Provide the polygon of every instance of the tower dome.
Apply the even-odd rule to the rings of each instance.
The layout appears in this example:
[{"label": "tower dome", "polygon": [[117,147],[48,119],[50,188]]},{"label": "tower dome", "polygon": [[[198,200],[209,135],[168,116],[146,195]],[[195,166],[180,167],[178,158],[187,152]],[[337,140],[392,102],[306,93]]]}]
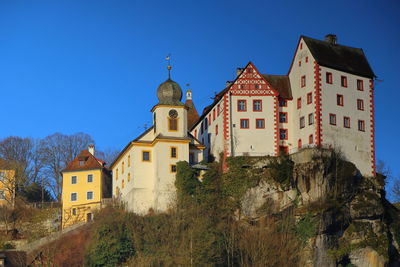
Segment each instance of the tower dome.
[{"label": "tower dome", "polygon": [[160,84],[157,90],[157,95],[159,102],[158,104],[165,105],[184,105],[181,101],[182,97],[182,92],[181,88],[177,83],[170,79],[169,79],[164,82]]}]

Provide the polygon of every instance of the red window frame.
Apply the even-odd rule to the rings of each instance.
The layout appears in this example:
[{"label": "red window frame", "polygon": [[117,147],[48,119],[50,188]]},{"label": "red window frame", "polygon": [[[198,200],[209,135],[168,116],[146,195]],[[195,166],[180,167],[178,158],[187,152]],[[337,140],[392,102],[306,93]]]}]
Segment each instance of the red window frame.
[{"label": "red window frame", "polygon": [[307,94],[307,104],[311,104],[312,102],[312,92],[308,93]]},{"label": "red window frame", "polygon": [[217,116],[221,115],[220,114],[220,104],[218,104],[217,107]]},{"label": "red window frame", "polygon": [[303,116],[302,115],[299,119],[299,128],[301,129],[305,127],[305,117]]},{"label": "red window frame", "polygon": [[213,110],[213,121],[214,121],[216,117],[216,113],[214,108]]},{"label": "red window frame", "polygon": [[[343,121],[343,127],[346,128],[351,128],[351,124],[350,117],[344,116]],[[348,126],[346,126],[346,118],[348,121]]]},{"label": "red window frame", "polygon": [[[336,114],[334,114],[330,113],[329,116],[329,124],[331,125],[335,125],[336,126],[337,125]],[[334,122],[332,122],[331,118],[334,118]]]},{"label": "red window frame", "polygon": [[[279,112],[279,122],[282,123],[287,123],[288,121],[288,113],[286,112]],[[283,115],[287,115],[285,116],[285,120],[283,121],[281,121],[281,119]]]},{"label": "red window frame", "polygon": [[333,83],[333,79],[332,74],[331,72],[326,72],[326,83],[328,84],[332,84]]},{"label": "red window frame", "polygon": [[314,142],[314,138],[312,133],[310,136],[309,134],[309,144],[313,144]]},{"label": "red window frame", "polygon": [[[288,140],[288,130],[286,129],[279,129],[279,136],[280,140]],[[282,133],[284,133],[284,138],[282,138]]]},{"label": "red window frame", "polygon": [[[249,129],[249,119],[240,119],[240,129]],[[247,121],[247,127],[242,127],[242,122],[245,122],[243,121]]]},{"label": "red window frame", "polygon": [[301,86],[302,88],[306,86],[306,76],[304,75],[302,76],[301,77]]},{"label": "red window frame", "polygon": [[300,139],[298,139],[298,148],[301,148],[302,146],[302,140]]},{"label": "red window frame", "polygon": [[344,99],[343,95],[339,94],[337,94],[337,105],[340,106],[344,106]]},{"label": "red window frame", "polygon": [[[238,99],[237,102],[237,111],[240,112],[246,112],[247,110],[247,100],[243,99]],[[243,102],[244,104],[244,108],[242,111],[240,108],[240,102]]]},{"label": "red window frame", "polygon": [[365,121],[363,120],[358,120],[358,130],[364,132],[365,132]]},{"label": "red window frame", "polygon": [[282,99],[280,100],[279,101],[279,106],[282,107],[287,107],[287,100]]},{"label": "red window frame", "polygon": [[[259,119],[256,119],[255,126],[256,124],[256,129],[265,129],[265,119],[261,118],[257,118]],[[261,121],[262,121],[262,127],[258,127],[258,122]]]},{"label": "red window frame", "polygon": [[308,63],[308,57],[306,57],[305,60],[306,63]]},{"label": "red window frame", "polygon": [[345,76],[341,76],[341,86],[347,88],[348,86],[347,81],[347,77]]},{"label": "red window frame", "polygon": [[303,43],[300,43],[300,49],[301,51],[303,47]]},{"label": "red window frame", "polygon": [[357,79],[357,83],[356,81],[357,85],[357,90],[362,91],[364,91],[363,80]]},{"label": "red window frame", "polygon": [[363,111],[364,109],[364,101],[361,99],[357,99],[357,110],[359,110]]},{"label": "red window frame", "polygon": [[219,124],[215,125],[215,134],[218,135],[218,125]]},{"label": "red window frame", "polygon": [[308,116],[308,125],[310,125],[314,124],[314,114],[313,113],[309,113]]},{"label": "red window frame", "polygon": [[[253,102],[253,112],[262,112],[262,100],[260,99],[254,99]],[[260,110],[255,110],[255,102],[258,101],[260,102]]]},{"label": "red window frame", "polygon": [[297,100],[297,109],[301,109],[301,98],[300,96]]}]

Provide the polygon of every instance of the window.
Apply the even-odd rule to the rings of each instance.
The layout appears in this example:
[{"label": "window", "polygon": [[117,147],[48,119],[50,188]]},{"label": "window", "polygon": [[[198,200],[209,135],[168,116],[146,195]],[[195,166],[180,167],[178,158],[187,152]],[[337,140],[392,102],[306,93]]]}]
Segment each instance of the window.
[{"label": "window", "polygon": [[204,130],[207,130],[208,126],[208,118],[205,118],[204,125]]},{"label": "window", "polygon": [[170,157],[173,158],[177,158],[177,148],[175,147],[171,147],[170,150]]},{"label": "window", "polygon": [[314,143],[314,139],[312,134],[310,135],[309,136],[309,144],[313,144]]},{"label": "window", "polygon": [[71,201],[77,201],[77,193],[71,193]]},{"label": "window", "polygon": [[212,123],[211,118],[211,112],[208,116],[208,125],[211,125],[211,121]]},{"label": "window", "polygon": [[301,97],[297,99],[297,109],[300,109],[301,107]]},{"label": "window", "polygon": [[279,106],[282,107],[287,107],[287,101],[285,100],[279,100]]},{"label": "window", "polygon": [[71,179],[71,184],[77,184],[77,176],[72,176]]},{"label": "window", "polygon": [[306,57],[305,60],[306,63],[308,63],[308,57]]},{"label": "window", "polygon": [[5,194],[4,190],[0,190],[0,200],[5,200]]},{"label": "window", "polygon": [[262,111],[262,101],[260,100],[253,100],[253,111],[258,112]]},{"label": "window", "polygon": [[203,134],[204,128],[204,122],[201,122],[201,126],[200,133]]},{"label": "window", "polygon": [[256,84],[255,87],[255,89],[260,89],[260,85],[258,84]]},{"label": "window", "polygon": [[344,117],[343,123],[345,128],[350,128],[350,118],[348,117]]},{"label": "window", "polygon": [[240,122],[240,128],[243,129],[248,129],[249,127],[249,119],[241,119]]},{"label": "window", "polygon": [[301,67],[301,61],[298,62],[299,67]]},{"label": "window", "polygon": [[332,73],[328,72],[326,72],[326,83],[331,84],[332,84]]},{"label": "window", "polygon": [[363,131],[364,133],[365,129],[365,122],[362,120],[358,120],[358,129],[359,131]]},{"label": "window", "polygon": [[280,112],[279,115],[279,122],[282,123],[287,123],[288,121],[288,117],[287,112]]},{"label": "window", "polygon": [[341,76],[341,86],[343,87],[347,87],[347,77],[345,76]]},{"label": "window", "polygon": [[176,118],[168,118],[169,131],[178,131],[178,119]]},{"label": "window", "polygon": [[357,90],[362,91],[364,90],[363,83],[363,81],[358,79],[357,82]]},{"label": "window", "polygon": [[307,94],[307,104],[311,104],[312,102],[312,93],[311,92]]},{"label": "window", "polygon": [[142,151],[142,161],[146,162],[150,162],[151,161],[150,156],[150,151]]},{"label": "window", "polygon": [[213,110],[213,121],[214,121],[216,117],[216,112],[214,108]]},{"label": "window", "polygon": [[79,160],[79,166],[84,166],[85,161],[83,160]]},{"label": "window", "polygon": [[301,77],[301,87],[305,87],[306,85],[306,76],[305,75]]},{"label": "window", "polygon": [[282,140],[287,140],[288,138],[288,130],[286,129],[279,129],[279,133],[281,141]]},{"label": "window", "polygon": [[357,99],[357,109],[360,110],[364,110],[364,103],[362,99]]},{"label": "window", "polygon": [[308,114],[308,125],[312,125],[314,122],[314,118],[313,113],[309,113],[311,114]]},{"label": "window", "polygon": [[343,95],[341,95],[337,94],[337,105],[339,106],[343,106],[344,104],[344,102]]},{"label": "window", "polygon": [[93,192],[92,191],[88,191],[87,194],[87,200],[92,200],[93,198]]},{"label": "window", "polygon": [[124,174],[124,162],[122,162],[121,169],[121,173]]},{"label": "window", "polygon": [[330,125],[336,125],[336,115],[334,114],[329,114],[329,121]]},{"label": "window", "polygon": [[238,100],[237,105],[239,106],[237,107],[238,111],[246,111],[247,109],[246,104],[246,100]]},{"label": "window", "polygon": [[301,118],[300,116],[300,123],[299,121],[300,126],[300,130],[301,129],[305,127],[305,119],[303,115]]},{"label": "window", "polygon": [[303,45],[304,44],[300,43],[300,50],[302,50]]},{"label": "window", "polygon": [[125,186],[124,179],[122,179],[121,183],[121,187],[123,190]]},{"label": "window", "polygon": [[170,165],[170,172],[172,173],[176,173],[177,171],[176,165]]},{"label": "window", "polygon": [[129,172],[127,178],[128,182],[130,182],[131,178],[131,174]]},{"label": "window", "polygon": [[253,73],[253,69],[250,68],[246,71],[249,73]]},{"label": "window", "polygon": [[298,148],[301,148],[302,146],[302,140],[300,139],[298,139]]},{"label": "window", "polygon": [[221,115],[220,114],[220,104],[218,104],[217,107],[217,116]]},{"label": "window", "polygon": [[128,167],[130,167],[131,158],[129,154],[128,156],[128,162],[127,160],[128,164]]},{"label": "window", "polygon": [[87,182],[89,183],[93,182],[93,175],[92,174],[88,174],[87,178]]},{"label": "window", "polygon": [[189,163],[192,164],[194,163],[194,154],[195,153],[191,152],[189,154]]},{"label": "window", "polygon": [[77,212],[76,214],[76,208],[73,208],[72,211],[72,215],[75,216],[76,216]]},{"label": "window", "polygon": [[215,134],[218,135],[218,125],[215,125]]},{"label": "window", "polygon": [[265,127],[265,120],[263,119],[256,119],[256,129],[264,129]]}]

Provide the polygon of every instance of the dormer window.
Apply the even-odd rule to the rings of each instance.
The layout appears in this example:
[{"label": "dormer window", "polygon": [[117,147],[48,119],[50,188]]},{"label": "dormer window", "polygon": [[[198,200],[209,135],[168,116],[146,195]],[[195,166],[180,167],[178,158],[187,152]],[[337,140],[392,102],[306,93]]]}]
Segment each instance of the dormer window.
[{"label": "dormer window", "polygon": [[79,160],[79,166],[84,166],[85,162],[84,160]]}]

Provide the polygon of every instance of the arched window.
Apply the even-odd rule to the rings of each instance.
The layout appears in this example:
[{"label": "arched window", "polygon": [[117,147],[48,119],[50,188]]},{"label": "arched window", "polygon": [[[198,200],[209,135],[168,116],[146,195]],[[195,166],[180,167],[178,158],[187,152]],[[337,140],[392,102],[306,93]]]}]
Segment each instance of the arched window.
[{"label": "arched window", "polygon": [[130,155],[128,155],[128,167],[130,167],[130,163],[131,159]]},{"label": "arched window", "polygon": [[177,131],[178,129],[178,119],[176,118],[170,118],[168,119],[169,125],[169,131]]}]

